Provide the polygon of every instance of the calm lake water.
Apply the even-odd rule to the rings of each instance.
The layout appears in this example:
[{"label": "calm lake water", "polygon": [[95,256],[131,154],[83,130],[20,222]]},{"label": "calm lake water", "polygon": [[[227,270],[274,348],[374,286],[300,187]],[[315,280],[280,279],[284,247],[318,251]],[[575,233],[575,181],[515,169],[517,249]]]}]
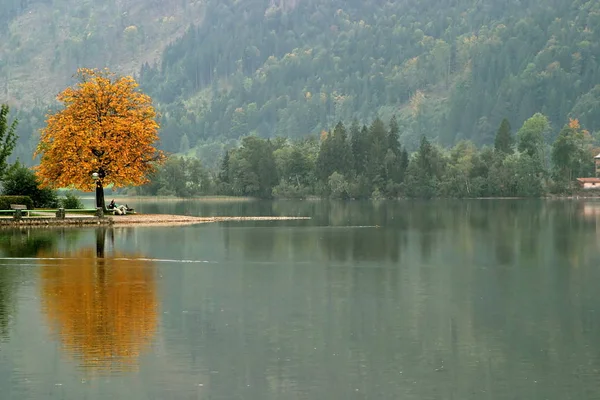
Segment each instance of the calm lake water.
[{"label": "calm lake water", "polygon": [[270,222],[242,222],[174,227],[137,227],[105,229],[0,230],[0,399],[9,399],[365,399],[600,399],[600,202],[499,200],[365,203],[297,202],[131,202],[138,211],[206,215],[298,215],[314,217],[308,221]]}]

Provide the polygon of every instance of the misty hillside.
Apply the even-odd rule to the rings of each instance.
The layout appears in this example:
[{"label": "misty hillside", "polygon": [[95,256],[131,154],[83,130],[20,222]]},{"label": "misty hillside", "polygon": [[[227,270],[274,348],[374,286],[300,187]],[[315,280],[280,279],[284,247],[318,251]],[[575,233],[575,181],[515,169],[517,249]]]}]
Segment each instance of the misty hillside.
[{"label": "misty hillside", "polygon": [[[146,92],[153,96],[162,114],[162,148],[172,152],[189,152],[205,157],[216,154],[222,143],[247,135],[299,137],[331,128],[337,120],[349,121],[355,118],[367,122],[378,114],[385,120],[397,113],[403,143],[413,149],[423,133],[445,145],[467,138],[478,144],[490,144],[502,118],[507,117],[515,129],[536,112],[547,114],[557,131],[570,117],[578,118],[587,130],[600,130],[600,2],[579,0],[397,0],[206,0],[201,3],[129,0],[97,3],[66,0],[32,2],[1,0],[0,3],[26,4],[0,17],[9,23],[0,34],[0,82],[5,81],[1,100],[8,100],[24,109],[35,105],[39,108],[23,115],[21,132],[30,132],[41,121],[32,118],[67,81],[78,66],[109,67],[120,72],[136,74]],[[30,144],[22,142],[22,152]]]},{"label": "misty hillside", "polygon": [[110,0],[94,2],[87,0],[82,1],[62,0],[0,0],[0,95],[0,101],[7,101],[18,106],[29,107],[49,102],[68,84],[78,67],[102,67],[109,66],[116,71],[125,74],[135,74],[144,62],[152,62],[159,59],[165,46],[183,33],[189,24],[203,22],[204,7],[198,1],[174,2],[165,2],[157,0]]}]

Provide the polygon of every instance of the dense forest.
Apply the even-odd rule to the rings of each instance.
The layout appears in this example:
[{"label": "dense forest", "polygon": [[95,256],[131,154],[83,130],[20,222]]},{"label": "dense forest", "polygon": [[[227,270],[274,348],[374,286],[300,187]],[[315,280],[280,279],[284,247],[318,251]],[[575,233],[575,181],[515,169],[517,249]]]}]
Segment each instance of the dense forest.
[{"label": "dense forest", "polygon": [[[396,114],[399,140],[410,154],[418,149],[423,135],[432,143],[447,148],[469,139],[477,148],[493,144],[497,128],[505,117],[512,126],[519,127],[536,112],[545,115],[551,126],[543,142],[549,146],[570,118],[577,119],[595,137],[600,128],[600,68],[597,59],[600,52],[600,2],[577,0],[479,0],[411,0],[407,1],[355,0],[208,0],[204,2],[149,4],[143,13],[138,0],[128,0],[104,5],[81,2],[69,8],[70,0],[34,1],[0,0],[6,12],[0,18],[9,22],[0,54],[0,78],[5,80],[4,98],[17,104],[20,140],[15,153],[24,162],[31,162],[31,150],[37,141],[36,129],[43,125],[43,114],[54,103],[39,91],[41,78],[66,84],[65,75],[71,75],[77,66],[104,67],[135,74],[145,92],[152,96],[161,114],[161,148],[170,152],[200,158],[205,167],[217,167],[223,152],[241,146],[241,139],[249,135],[265,139],[283,137],[310,147],[321,132],[332,130],[338,121],[368,124],[379,118],[387,123]],[[24,31],[30,19],[49,8],[55,10],[50,25],[59,33],[46,32],[43,38]],[[55,66],[38,65],[33,51],[54,47]],[[40,72],[27,88],[28,77],[19,80],[17,72],[34,64]],[[103,25],[119,9],[121,17]],[[152,38],[163,44],[151,49]],[[63,25],[73,40],[65,40]]]},{"label": "dense forest", "polygon": [[338,120],[349,121],[356,118],[365,123],[379,115],[384,121],[397,114],[401,140],[412,150],[416,149],[423,134],[443,145],[452,145],[463,139],[470,139],[477,145],[492,144],[496,128],[504,117],[515,127],[537,112],[547,115],[552,125],[559,127],[568,122],[568,117],[578,118],[587,129],[595,131],[600,128],[599,99],[600,68],[596,60],[599,48],[600,3],[592,1],[463,1],[321,1],[311,0],[278,2],[266,1],[207,1],[207,24],[190,27],[186,34],[167,48],[158,64],[144,66],[140,76],[143,86],[159,103],[163,111],[163,144],[168,151],[181,152],[220,140],[237,139],[251,133],[264,137],[283,136],[296,139],[332,128]]},{"label": "dense forest", "polygon": [[[153,175],[151,183],[137,189],[137,194],[187,197],[214,194],[258,197],[303,198],[314,196],[341,199],[425,198],[442,197],[465,198],[490,197],[539,197],[550,193],[559,194],[571,193],[578,188],[574,186],[575,177],[594,175],[593,156],[599,152],[590,133],[580,127],[579,120],[571,120],[555,135],[546,116],[537,113],[531,117],[513,134],[508,120],[504,119],[496,131],[493,146],[485,146],[479,149],[471,141],[462,140],[448,150],[432,143],[423,135],[418,148],[411,156],[399,140],[399,126],[394,116],[387,126],[378,117],[367,127],[354,120],[349,129],[340,121],[332,131],[323,132],[319,138],[314,136],[293,140],[283,138],[265,139],[255,136],[244,137],[240,146],[224,153],[219,170],[206,169],[198,158],[173,157]],[[548,136],[557,136],[552,145],[545,145]]]}]

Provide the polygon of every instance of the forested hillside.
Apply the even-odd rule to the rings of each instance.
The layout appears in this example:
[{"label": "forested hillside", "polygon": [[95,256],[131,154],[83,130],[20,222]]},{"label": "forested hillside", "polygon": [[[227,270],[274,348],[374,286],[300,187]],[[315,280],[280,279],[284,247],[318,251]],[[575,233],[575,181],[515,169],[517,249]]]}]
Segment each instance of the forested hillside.
[{"label": "forested hillside", "polygon": [[143,63],[159,60],[165,47],[171,42],[184,34],[190,24],[202,24],[205,9],[200,1],[167,2],[156,0],[107,0],[99,1],[79,0],[0,0],[0,103],[6,102],[11,105],[12,114],[19,118],[19,141],[15,153],[24,163],[31,163],[33,151],[39,138],[37,131],[43,124],[46,111],[54,105],[54,97],[70,83],[78,67],[110,67],[113,71],[123,74],[137,75]]},{"label": "forested hillside", "polygon": [[504,116],[516,127],[537,112],[547,115],[555,128],[554,136],[571,115],[592,132],[600,128],[600,68],[597,60],[600,43],[600,4],[596,1],[534,0],[438,0],[378,1],[348,0],[256,1],[208,0],[206,18],[210,23],[190,28],[185,36],[167,48],[159,65],[143,67],[141,76],[144,88],[154,96],[164,111],[164,146],[171,151],[184,150],[201,142],[234,138],[253,133],[266,137],[280,135],[294,138],[331,128],[338,120],[348,121],[355,117],[365,122],[378,114],[385,120],[398,113],[402,142],[414,150],[423,133],[447,145],[462,139],[471,139],[477,144],[491,143],[496,129]]},{"label": "forested hillside", "polygon": [[[263,137],[286,136],[294,139],[333,128],[337,120],[370,122],[378,115],[386,122],[396,113],[402,145],[415,151],[423,134],[445,146],[466,138],[478,145],[491,144],[503,117],[516,127],[539,111],[548,117],[553,128],[545,140],[552,142],[569,117],[577,118],[586,130],[600,131],[600,2],[589,0],[399,0],[206,0],[200,5],[183,2],[176,5],[129,0],[102,7],[105,12],[116,12],[119,4],[130,3],[151,10],[174,7],[184,13],[172,22],[187,31],[182,35],[158,36],[175,38],[158,59],[148,55],[148,34],[139,34],[139,41],[127,41],[133,25],[139,32],[149,11],[138,13],[140,20],[112,20],[91,2],[54,1],[28,4],[0,17],[9,20],[10,41],[3,45],[3,56],[19,57],[23,66],[40,70],[35,79],[6,77],[6,70],[14,74],[15,67],[1,70],[5,82],[19,81],[5,90],[9,97],[42,107],[46,103],[31,101],[37,87],[46,88],[40,76],[54,77],[47,69],[58,68],[67,76],[85,59],[89,67],[142,65],[137,74],[144,90],[154,98],[161,112],[163,150],[199,155],[211,164],[216,161],[224,143],[253,133]],[[93,34],[81,29],[83,44],[32,37],[33,32],[20,29],[33,5],[46,8],[60,26],[64,14],[73,15],[78,8],[82,21],[92,21],[91,15],[99,15]],[[42,62],[35,55],[34,48],[46,48]],[[197,13],[197,21],[188,27],[190,9]],[[23,122],[21,132],[31,129],[37,123]],[[54,68],[53,58],[63,60]],[[72,49],[85,49],[84,56]]]}]

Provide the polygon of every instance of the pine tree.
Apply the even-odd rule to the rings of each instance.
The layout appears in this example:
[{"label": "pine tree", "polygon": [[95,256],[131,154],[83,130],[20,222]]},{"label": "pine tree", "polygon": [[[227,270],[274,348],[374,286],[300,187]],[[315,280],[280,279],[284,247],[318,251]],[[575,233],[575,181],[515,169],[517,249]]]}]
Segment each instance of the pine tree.
[{"label": "pine tree", "polygon": [[340,120],[334,129],[332,139],[332,164],[334,165],[332,173],[337,172],[348,177],[351,173],[353,164],[351,147],[348,141],[346,131],[344,124]]},{"label": "pine tree", "polygon": [[429,198],[434,197],[437,193],[438,181],[438,175],[441,173],[440,168],[439,152],[434,148],[425,136],[422,136],[420,145],[416,157],[410,162],[406,172],[405,182],[407,194],[412,197],[423,198]]},{"label": "pine tree", "polygon": [[221,164],[220,170],[218,175],[219,179],[222,183],[229,183],[229,169],[230,153],[228,149],[224,154]]},{"label": "pine tree", "polygon": [[323,132],[321,135],[321,143],[318,154],[316,162],[316,169],[315,173],[318,179],[322,182],[326,182],[333,171],[332,160],[333,156],[332,151],[333,145],[332,134],[329,132]]},{"label": "pine tree", "polygon": [[511,129],[509,121],[505,117],[501,123],[499,128],[496,134],[494,143],[494,147],[496,151],[506,154],[513,154],[513,146],[514,142],[513,138],[511,134]]},{"label": "pine tree", "polygon": [[405,181],[404,180],[404,179],[409,163],[409,158],[407,150],[403,148],[401,153],[400,162],[400,178],[399,182]]},{"label": "pine tree", "polygon": [[15,118],[11,124],[8,123],[9,106],[4,104],[0,105],[0,179],[2,179],[8,166],[7,161],[8,158],[11,154],[15,147],[17,139],[16,129],[18,122]]},{"label": "pine tree", "polygon": [[426,176],[429,178],[434,176],[436,160],[434,159],[435,153],[433,147],[429,141],[425,136],[422,136],[416,160],[418,169]]},{"label": "pine tree", "polygon": [[396,157],[399,157],[401,153],[401,146],[399,140],[399,126],[395,115],[391,118],[390,122],[388,136],[388,148],[393,152]]},{"label": "pine tree", "polygon": [[357,175],[361,175],[365,174],[369,150],[369,134],[368,129],[365,125],[359,130],[355,128],[354,124],[353,124],[351,141],[351,145],[354,163],[354,169]]},{"label": "pine tree", "polygon": [[388,147],[388,133],[383,122],[380,118],[376,118],[372,123],[369,129],[369,148],[367,162],[367,177],[376,185],[380,184],[386,180],[384,162]]}]

